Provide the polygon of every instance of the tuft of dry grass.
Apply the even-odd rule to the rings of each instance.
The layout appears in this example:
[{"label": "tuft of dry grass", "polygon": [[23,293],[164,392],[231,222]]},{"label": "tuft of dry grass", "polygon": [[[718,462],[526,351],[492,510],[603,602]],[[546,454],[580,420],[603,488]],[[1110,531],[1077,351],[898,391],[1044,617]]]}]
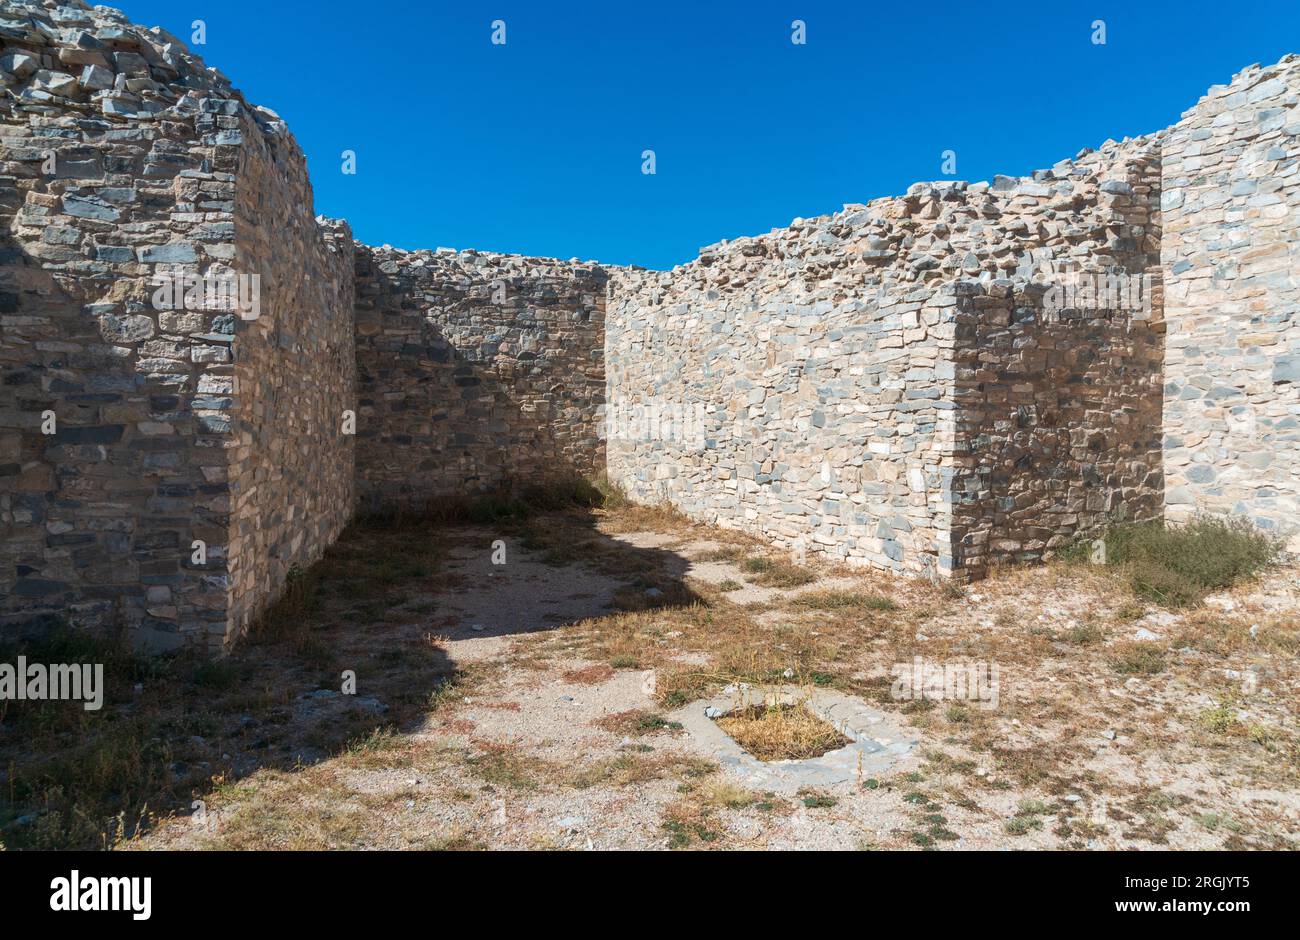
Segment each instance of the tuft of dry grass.
[{"label": "tuft of dry grass", "polygon": [[515,790],[535,790],[540,788],[545,781],[558,779],[564,775],[564,767],[528,753],[516,745],[499,742],[475,741],[478,751],[465,760],[465,766],[486,783],[499,788]]},{"label": "tuft of dry grass", "polygon": [[662,828],[667,837],[669,849],[720,847],[726,843],[726,832],[718,816],[728,811],[734,812],[755,808],[763,812],[788,812],[788,807],[771,800],[772,794],[761,795],[718,777],[712,777],[696,782],[687,782],[680,789],[684,796],[665,808]]},{"label": "tuft of dry grass", "polygon": [[696,791],[699,798],[705,805],[715,808],[742,809],[759,802],[759,795],[748,789],[724,779],[711,779],[700,785]]},{"label": "tuft of dry grass", "polygon": [[732,544],[701,553],[697,560],[705,562],[716,562],[737,561],[745,557],[747,546]]},{"label": "tuft of dry grass", "polygon": [[810,570],[787,561],[763,556],[752,556],[742,561],[741,569],[754,576],[753,581],[764,586],[781,587],[794,587],[815,581],[817,576]]},{"label": "tuft of dry grass", "polygon": [[1166,666],[1167,654],[1163,647],[1153,642],[1141,641],[1124,641],[1114,645],[1106,655],[1107,661],[1116,672],[1122,675],[1154,675],[1164,671]]},{"label": "tuft of dry grass", "polygon": [[850,743],[850,739],[815,714],[804,703],[769,705],[753,705],[735,710],[715,720],[716,724],[748,752],[762,761],[799,760],[813,758]]},{"label": "tuft of dry grass", "polygon": [[617,756],[572,769],[558,776],[557,781],[560,785],[578,789],[586,789],[598,786],[624,787],[661,779],[690,779],[706,777],[717,772],[717,764],[707,759],[673,754],[644,754],[622,753]]},{"label": "tuft of dry grass", "polygon": [[843,590],[809,591],[792,598],[793,605],[819,610],[895,611],[900,607],[895,601],[883,595]]},{"label": "tuft of dry grass", "polygon": [[627,736],[648,734],[664,730],[681,730],[682,724],[667,720],[661,715],[641,709],[631,709],[602,717],[594,722],[595,726],[612,733]]},{"label": "tuft of dry grass", "polygon": [[598,663],[586,667],[569,670],[562,674],[563,680],[571,684],[590,685],[598,685],[612,678],[615,674],[614,668],[610,665],[603,663]]}]

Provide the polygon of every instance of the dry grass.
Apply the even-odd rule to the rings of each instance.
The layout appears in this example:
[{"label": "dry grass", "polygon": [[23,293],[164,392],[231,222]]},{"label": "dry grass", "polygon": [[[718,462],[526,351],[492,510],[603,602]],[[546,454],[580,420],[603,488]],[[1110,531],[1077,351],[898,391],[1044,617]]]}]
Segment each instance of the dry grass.
[{"label": "dry grass", "polygon": [[[103,662],[106,693],[103,711],[87,713],[75,702],[0,703],[0,719],[7,733],[0,737],[0,839],[9,849],[107,848],[148,831],[160,816],[189,810],[194,799],[208,796],[221,780],[238,780],[250,762],[268,770],[287,771],[337,755],[381,729],[393,729],[434,707],[454,687],[462,694],[477,680],[453,666],[399,602],[446,588],[453,580],[438,571],[447,547],[446,535],[415,520],[390,529],[368,523],[354,524],[310,571],[292,573],[284,595],[231,655],[215,660],[193,652],[139,656],[113,638],[98,638],[78,631],[60,631],[0,651],[0,661],[24,654],[32,662]],[[388,710],[378,713],[344,698],[309,708],[299,696],[322,689],[337,691],[345,667],[365,677],[365,694],[379,698]],[[370,636],[381,630],[387,641],[376,645]]]},{"label": "dry grass", "polygon": [[682,798],[665,807],[662,825],[670,849],[723,848],[728,840],[723,818],[727,813],[755,809],[766,814],[790,811],[787,806],[774,800],[771,794],[761,795],[724,779],[711,777],[704,780],[685,784],[681,788]]},{"label": "dry grass", "polygon": [[[711,696],[728,683],[829,685],[870,700],[946,751],[942,761],[929,760],[923,792],[914,781],[896,791],[914,817],[897,837],[911,846],[940,847],[966,825],[941,801],[985,819],[997,838],[1022,846],[1185,845],[1191,827],[1213,846],[1294,848],[1294,818],[1259,793],[1293,793],[1300,784],[1300,622],[1292,607],[1257,606],[1241,592],[1235,612],[1206,606],[1180,610],[1155,640],[1135,641],[1136,620],[1154,608],[1115,591],[1119,570],[1064,562],[999,572],[963,591],[865,572],[834,572],[834,588],[778,595],[763,603],[740,607],[715,590],[684,584],[678,544],[706,540],[722,546],[706,554],[780,590],[828,577],[833,571],[772,558],[748,536],[696,526],[670,510],[606,502],[602,507],[531,515],[493,512],[493,532],[514,533],[554,564],[581,564],[624,581],[614,612],[512,639],[503,654],[459,672],[445,660],[437,615],[442,595],[458,583],[441,565],[455,532],[416,518],[355,527],[315,570],[302,573],[250,643],[219,663],[124,658],[111,671],[109,697],[124,718],[111,724],[35,704],[0,703],[1,840],[10,847],[100,847],[148,830],[153,820],[203,797],[224,824],[207,844],[225,848],[476,847],[499,840],[478,818],[506,791],[521,801],[579,791],[676,792],[662,817],[665,844],[703,849],[746,843],[728,824],[739,814],[788,812],[787,803],[747,792],[716,774],[713,765],[673,753],[683,742],[659,711]],[[549,742],[492,741],[484,711],[519,707],[508,691],[562,681],[595,686],[630,668],[654,672],[656,704],[587,721],[611,735],[639,739],[621,746],[589,729],[591,752],[563,755]],[[934,662],[983,660],[1001,668],[1002,700],[992,711],[969,702],[896,701],[889,670],[915,656]],[[759,732],[743,745],[766,759],[795,759],[842,744],[819,729],[790,733],[810,713],[797,708],[731,718]],[[300,693],[335,686],[341,668],[355,669],[391,710],[383,716],[346,710],[301,715]],[[433,799],[467,812],[429,832],[407,809],[406,779],[432,774],[443,780]],[[670,535],[666,549],[638,549],[609,534],[650,531]],[[1189,803],[1150,791],[1153,779],[1188,781]],[[444,736],[434,741],[408,733],[419,721]],[[1108,820],[1084,813],[1090,800],[1110,807]],[[43,659],[75,660],[75,652],[52,650]],[[1248,674],[1267,694],[1242,692]],[[386,775],[399,778],[378,789],[364,784]]]},{"label": "dry grass", "polygon": [[745,559],[741,566],[742,570],[753,576],[751,580],[761,585],[788,588],[810,583],[816,579],[817,575],[807,568],[785,560],[762,555],[756,555]]},{"label": "dry grass", "polygon": [[597,787],[624,787],[667,778],[687,779],[707,776],[717,771],[717,765],[711,761],[672,753],[656,754],[625,752],[587,762],[560,761],[541,757],[514,743],[476,740],[474,753],[465,758],[465,765],[470,772],[489,785],[505,790],[586,789]]},{"label": "dry grass", "polygon": [[605,682],[615,674],[614,668],[607,664],[601,663],[567,671],[562,674],[563,680],[569,683],[584,685],[596,685]]},{"label": "dry grass", "polygon": [[796,606],[819,610],[888,611],[896,611],[899,605],[891,599],[883,595],[842,590],[807,591],[794,597],[790,603]]},{"label": "dry grass", "polygon": [[852,741],[814,713],[802,702],[792,704],[752,705],[738,709],[714,720],[716,724],[749,753],[762,761],[801,760],[818,757]]},{"label": "dry grass", "polygon": [[667,730],[681,730],[681,724],[671,721],[656,713],[649,712],[643,709],[630,709],[625,711],[608,715],[596,721],[595,726],[612,733],[624,736],[639,736]]},{"label": "dry grass", "polygon": [[655,780],[703,778],[716,773],[719,767],[713,761],[676,754],[649,754],[623,753],[567,772],[559,778],[559,785],[580,789],[586,789],[599,786],[626,787]]},{"label": "dry grass", "polygon": [[488,785],[507,790],[537,790],[546,782],[561,779],[566,771],[564,766],[529,753],[515,744],[492,741],[475,741],[476,751],[465,758],[464,764],[467,770]]},{"label": "dry grass", "polygon": [[1162,672],[1165,668],[1167,655],[1165,649],[1157,643],[1138,641],[1126,641],[1114,645],[1105,657],[1113,669],[1122,675],[1152,675]]}]

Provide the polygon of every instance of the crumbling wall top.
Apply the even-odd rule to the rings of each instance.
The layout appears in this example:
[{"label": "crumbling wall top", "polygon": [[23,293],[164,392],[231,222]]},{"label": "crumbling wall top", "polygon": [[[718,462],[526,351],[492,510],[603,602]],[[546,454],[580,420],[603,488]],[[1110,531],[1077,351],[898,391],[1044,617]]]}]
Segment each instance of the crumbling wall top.
[{"label": "crumbling wall top", "polygon": [[146,28],[131,22],[121,11],[105,6],[89,6],[80,0],[7,0],[0,16],[0,84],[11,107],[37,117],[58,117],[72,110],[111,123],[152,122],[192,118],[198,114],[247,112],[264,135],[298,150],[283,120],[271,109],[251,104],[223,73],[207,65],[177,37],[159,27]]}]

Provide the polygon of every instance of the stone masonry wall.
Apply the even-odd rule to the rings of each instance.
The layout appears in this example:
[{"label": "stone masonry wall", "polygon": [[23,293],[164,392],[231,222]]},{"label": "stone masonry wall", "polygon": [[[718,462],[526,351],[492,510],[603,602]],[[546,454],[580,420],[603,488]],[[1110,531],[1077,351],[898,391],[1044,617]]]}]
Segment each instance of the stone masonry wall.
[{"label": "stone masonry wall", "polygon": [[316,218],[303,155],[277,114],[255,106],[167,32],[134,26],[116,11],[71,0],[6,0],[0,11],[0,630],[54,624],[122,626],[150,646],[229,643],[338,536],[356,508],[422,508],[443,499],[606,471],[638,501],[668,501],[694,518],[754,532],[789,550],[899,571],[970,579],[1003,562],[1035,559],[1112,521],[1237,512],[1300,543],[1300,152],[1300,57],[1245,70],[1155,136],[1105,145],[1023,179],[917,184],[905,194],[703,249],[698,260],[666,272],[446,249],[413,252],[355,244],[346,223]]},{"label": "stone masonry wall", "polygon": [[[272,113],[248,106],[222,75],[206,68],[168,33],[133,26],[117,11],[78,4],[6,3],[0,17],[0,365],[0,622],[16,626],[53,621],[129,627],[142,643],[165,646],[229,636],[233,596],[245,613],[268,600],[282,572],[259,552],[304,560],[337,530],[338,509],[302,512],[294,506],[351,504],[350,475],[339,474],[336,441],[302,424],[324,407],[307,403],[317,382],[345,384],[350,312],[344,277],[335,292],[322,277],[337,267],[314,231],[302,155]],[[265,321],[244,337],[302,333],[304,345],[268,355],[233,337],[249,322],[200,290],[191,298],[158,297],[166,277],[232,284],[243,264],[263,269]],[[266,486],[267,469],[284,455],[281,438],[294,453],[284,487]],[[284,400],[267,400],[263,369],[289,370],[275,378]],[[311,361],[332,343],[344,363]],[[229,564],[233,525],[242,557]],[[331,304],[333,327],[314,324]],[[205,543],[206,557],[194,555],[194,541]]]},{"label": "stone masonry wall", "polygon": [[1168,331],[1165,370],[1164,434],[1167,517],[1179,521],[1199,512],[1244,514],[1259,526],[1292,538],[1291,549],[1300,551],[1300,112],[1300,57],[1290,55],[1272,67],[1249,67],[1224,86],[1216,86],[1170,130],[1165,140],[1163,171],[1163,257]]},{"label": "stone masonry wall", "polygon": [[1163,481],[1159,432],[1163,327],[1160,317],[1159,218],[1159,141],[1142,139],[1087,152],[1024,180],[995,179],[992,192],[972,200],[963,218],[954,218],[949,242],[955,252],[967,252],[967,268],[1004,258],[996,277],[958,280],[955,390],[962,469],[955,484],[953,540],[961,571],[968,577],[981,576],[988,564],[1035,559],[1109,523],[1159,517]]},{"label": "stone masonry wall", "polygon": [[608,330],[610,476],[639,500],[667,500],[695,518],[762,533],[781,546],[886,568],[951,575],[980,574],[987,561],[1032,556],[1110,518],[1150,518],[1159,506],[1159,326],[1109,309],[1044,313],[1047,288],[1074,275],[1159,273],[1151,216],[1155,159],[1146,141],[1114,146],[1021,181],[1000,177],[992,184],[917,184],[903,197],[883,199],[769,234],[705,248],[699,260],[665,273],[632,271],[615,275]]},{"label": "stone masonry wall", "polygon": [[256,320],[237,318],[233,347],[232,445],[230,453],[231,512],[228,560],[230,584],[228,636],[241,634],[282,587],[293,568],[306,569],[337,539],[354,512],[354,434],[344,432],[345,413],[356,411],[356,359],[354,343],[353,243],[347,223],[317,222],[311,215],[313,200],[303,156],[287,133],[260,135],[246,125],[237,178],[235,216],[239,269],[259,273],[261,310]]},{"label": "stone masonry wall", "polygon": [[[4,238],[0,283],[4,376],[0,428],[7,485],[0,496],[3,531],[0,588],[7,620],[58,617],[77,623],[123,623],[148,634],[205,636],[210,629],[223,630],[227,611],[222,577],[229,505],[222,436],[189,407],[200,377],[212,367],[205,357],[214,314],[159,311],[152,303],[154,273],[177,264],[193,271],[230,261],[235,253],[230,211],[234,179],[215,169],[217,141],[195,127],[205,97],[228,95],[221,81],[184,56],[167,35],[140,30],[115,13],[7,4],[0,20],[3,136],[0,227]],[[187,569],[191,540],[211,541],[210,568]],[[43,434],[42,414],[55,412],[57,433]]]},{"label": "stone masonry wall", "polygon": [[947,338],[932,264],[909,258],[910,218],[905,200],[885,200],[815,220],[797,220],[787,229],[705,248],[699,259],[670,272],[626,271],[614,276],[607,334],[609,476],[637,501],[668,501],[693,518],[763,534],[779,546],[889,567],[920,570],[937,562],[938,542],[948,525],[938,480],[951,461],[951,413],[943,394]]},{"label": "stone masonry wall", "polygon": [[422,507],[430,501],[574,475],[589,478],[603,471],[605,269],[589,264],[446,249],[416,252],[356,246],[358,412],[356,473],[359,498],[367,511],[390,506]]}]

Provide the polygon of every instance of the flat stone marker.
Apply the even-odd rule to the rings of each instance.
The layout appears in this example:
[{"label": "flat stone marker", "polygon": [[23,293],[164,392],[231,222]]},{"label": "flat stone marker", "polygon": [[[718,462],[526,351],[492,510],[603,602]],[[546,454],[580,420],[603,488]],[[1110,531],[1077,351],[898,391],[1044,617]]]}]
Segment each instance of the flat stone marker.
[{"label": "flat stone marker", "polygon": [[[728,771],[756,790],[790,793],[805,787],[819,787],[858,780],[887,770],[916,746],[916,737],[904,731],[892,718],[857,699],[835,691],[818,689],[807,695],[791,687],[782,687],[764,694],[751,693],[753,699],[740,702],[735,694],[725,694],[709,700],[697,701],[672,712],[668,719],[679,722]],[[722,715],[760,702],[766,705],[803,705],[850,739],[851,743],[815,758],[763,762],[747,752],[707,715]]]}]

